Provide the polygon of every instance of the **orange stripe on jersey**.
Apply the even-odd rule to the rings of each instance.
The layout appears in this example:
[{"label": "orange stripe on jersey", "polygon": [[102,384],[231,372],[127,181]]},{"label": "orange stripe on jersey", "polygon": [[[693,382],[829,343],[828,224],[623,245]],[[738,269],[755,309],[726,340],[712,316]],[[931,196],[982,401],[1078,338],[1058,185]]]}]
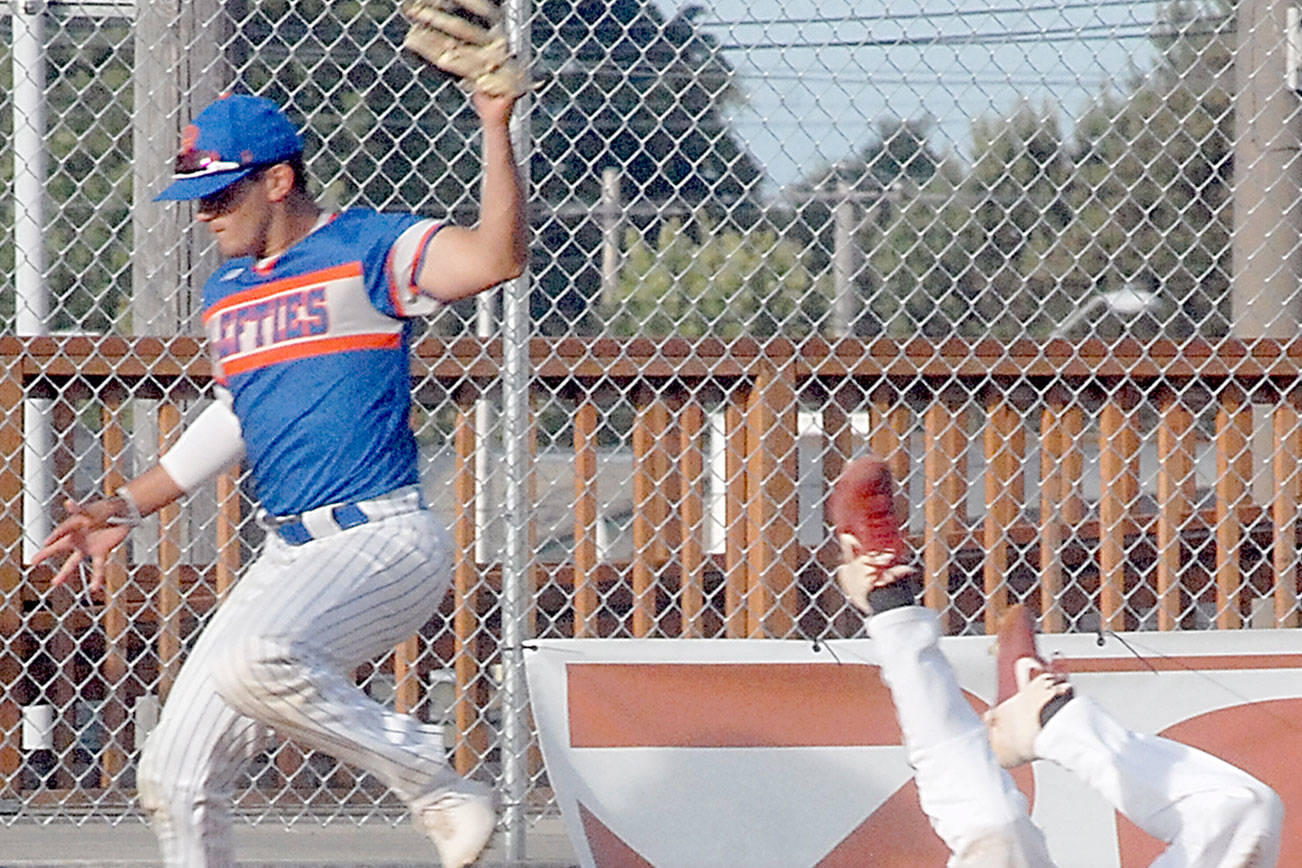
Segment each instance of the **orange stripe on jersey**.
[{"label": "orange stripe on jersey", "polygon": [[306,286],[348,278],[362,276],[362,263],[355,261],[302,275],[272,282],[227,296],[208,309],[203,316],[205,322],[225,309],[235,307]]},{"label": "orange stripe on jersey", "polygon": [[358,335],[312,339],[278,346],[266,350],[248,353],[221,362],[222,372],[226,377],[278,363],[348,351],[374,349],[396,349],[401,347],[401,334],[364,334]]}]

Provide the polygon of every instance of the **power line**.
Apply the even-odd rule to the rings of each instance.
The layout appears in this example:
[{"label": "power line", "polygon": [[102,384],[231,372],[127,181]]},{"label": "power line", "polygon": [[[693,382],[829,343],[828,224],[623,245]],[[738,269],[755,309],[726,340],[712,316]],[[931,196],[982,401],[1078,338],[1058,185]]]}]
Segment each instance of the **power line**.
[{"label": "power line", "polygon": [[910,73],[879,74],[864,70],[854,74],[789,72],[752,74],[739,73],[744,83],[774,82],[787,83],[812,82],[853,85],[869,85],[874,84],[897,85],[932,84],[948,86],[967,85],[1002,85],[1068,87],[1105,87],[1118,81],[1118,76],[1101,75],[1087,77],[1061,78],[1039,77],[1024,72],[1013,75],[986,74],[982,75],[965,74],[960,77],[952,70],[925,69]]},{"label": "power line", "polygon": [[988,17],[1012,14],[1033,14],[1039,12],[1060,12],[1072,10],[1094,10],[1111,7],[1121,7],[1130,8],[1151,5],[1150,0],[1102,0],[1098,2],[1063,3],[989,9],[956,9],[931,12],[872,14],[791,18],[741,19],[706,19],[698,23],[704,27],[727,26],[774,26],[831,24],[835,25],[912,20],[931,20],[951,18]]},{"label": "power line", "polygon": [[1141,22],[1121,23],[1106,22],[1069,26],[1011,30],[1004,29],[979,31],[970,33],[940,33],[923,36],[902,35],[891,37],[793,40],[719,43],[715,48],[719,51],[739,51],[810,48],[863,47],[922,47],[995,42],[1043,42],[1119,40],[1162,37],[1171,38],[1187,38],[1199,36],[1229,36],[1233,32],[1224,28],[1233,22],[1229,19],[1199,19],[1199,27]]},{"label": "power line", "polygon": [[720,52],[839,48],[856,48],[927,47],[983,44],[994,42],[1009,44],[1018,43],[1088,42],[1151,39],[1158,36],[1177,37],[1229,35],[1226,31],[1216,29],[1202,30],[1183,29],[1161,32],[1142,24],[1121,28],[1111,25],[1055,28],[1015,31],[997,31],[967,34],[937,34],[933,36],[857,39],[789,41],[773,41],[761,43],[722,43],[716,47]]}]

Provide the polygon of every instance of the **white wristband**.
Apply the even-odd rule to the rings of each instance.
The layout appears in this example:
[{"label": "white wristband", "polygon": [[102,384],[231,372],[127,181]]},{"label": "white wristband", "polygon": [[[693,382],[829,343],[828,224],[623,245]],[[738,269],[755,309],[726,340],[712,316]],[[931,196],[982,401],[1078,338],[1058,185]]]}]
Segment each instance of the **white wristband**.
[{"label": "white wristband", "polygon": [[127,508],[127,516],[110,516],[106,520],[106,524],[131,527],[137,527],[142,523],[143,519],[139,505],[125,485],[117,488],[114,494],[115,498],[121,501]]}]

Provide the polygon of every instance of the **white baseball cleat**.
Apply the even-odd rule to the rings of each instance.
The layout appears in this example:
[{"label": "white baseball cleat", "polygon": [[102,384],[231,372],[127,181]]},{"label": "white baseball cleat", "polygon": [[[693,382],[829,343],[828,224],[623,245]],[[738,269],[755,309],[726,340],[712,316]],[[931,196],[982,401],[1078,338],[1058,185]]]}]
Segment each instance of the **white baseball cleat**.
[{"label": "white baseball cleat", "polygon": [[493,833],[496,822],[491,788],[477,781],[461,779],[412,802],[411,809],[414,822],[435,845],[444,868],[461,868],[474,862],[486,846]]}]

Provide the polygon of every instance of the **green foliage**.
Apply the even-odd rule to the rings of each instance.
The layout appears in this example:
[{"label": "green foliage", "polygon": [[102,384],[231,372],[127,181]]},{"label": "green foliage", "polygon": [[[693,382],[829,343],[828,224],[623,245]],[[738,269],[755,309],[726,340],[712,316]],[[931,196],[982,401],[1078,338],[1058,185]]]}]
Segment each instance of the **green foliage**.
[{"label": "green foliage", "polygon": [[625,234],[625,264],[615,288],[614,313],[609,324],[612,334],[632,335],[734,338],[744,336],[761,338],[779,335],[798,338],[814,334],[829,308],[829,288],[826,280],[815,280],[803,263],[799,246],[771,230],[757,229],[747,232],[721,227],[708,217],[700,214],[690,225],[674,219],[664,224],[652,241],[632,230]]},{"label": "green foliage", "polygon": [[66,25],[51,42],[47,62],[47,224],[45,235],[51,328],[98,332],[111,330],[130,287],[131,213],[131,115],[132,97],[129,24],[121,21]]},{"label": "green foliage", "polygon": [[[961,171],[931,155],[924,124],[887,119],[878,123],[876,139],[862,152],[830,169],[817,170],[802,190],[815,201],[801,213],[830,260],[830,191],[848,187],[857,193],[863,219],[858,241],[868,260],[857,281],[868,313],[855,325],[860,333],[1011,338],[1047,334],[1092,294],[1132,283],[1160,293],[1166,314],[1126,323],[1127,332],[1140,336],[1162,333],[1175,337],[1224,334],[1230,270],[1230,189],[1233,149],[1232,75],[1233,9],[1223,0],[1195,3],[1179,1],[1165,6],[1152,40],[1160,52],[1154,68],[1133,75],[1125,91],[1106,90],[1074,124],[1074,136],[1063,135],[1056,106],[1024,103],[1006,118],[979,118],[972,126],[971,164]],[[1095,326],[1105,333],[1121,326],[1104,318]]]}]

